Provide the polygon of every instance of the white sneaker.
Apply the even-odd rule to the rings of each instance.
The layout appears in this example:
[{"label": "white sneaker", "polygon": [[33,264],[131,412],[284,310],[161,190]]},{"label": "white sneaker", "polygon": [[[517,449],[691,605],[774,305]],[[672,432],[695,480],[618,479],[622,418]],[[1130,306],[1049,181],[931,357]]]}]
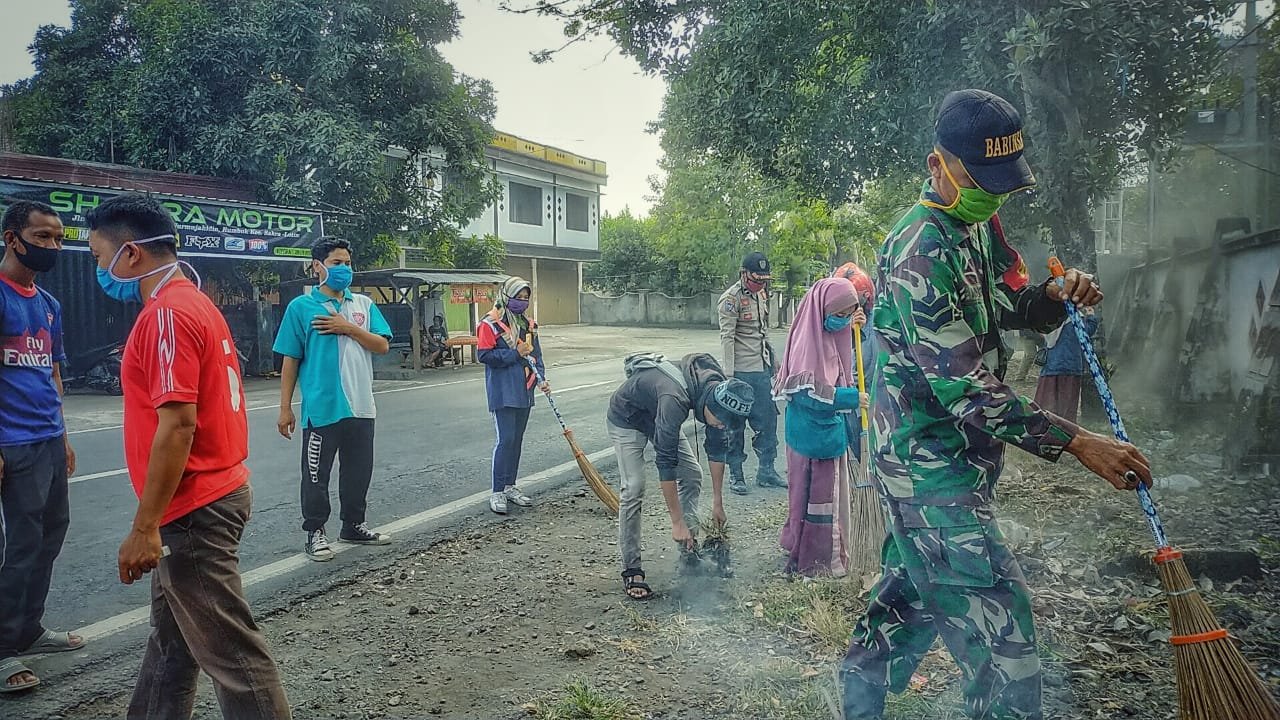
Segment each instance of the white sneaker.
[{"label": "white sneaker", "polygon": [[503,493],[493,493],[489,500],[490,509],[497,514],[504,515],[508,513],[507,496]]},{"label": "white sneaker", "polygon": [[531,507],[533,503],[532,499],[526,495],[514,485],[506,488],[504,492],[506,499],[510,502],[521,507]]}]

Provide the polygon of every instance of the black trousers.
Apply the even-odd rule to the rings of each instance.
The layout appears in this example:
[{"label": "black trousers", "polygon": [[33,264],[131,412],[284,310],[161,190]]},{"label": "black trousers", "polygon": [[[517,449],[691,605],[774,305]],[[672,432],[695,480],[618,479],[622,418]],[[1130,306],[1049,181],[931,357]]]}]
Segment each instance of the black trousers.
[{"label": "black trousers", "polygon": [[42,621],[54,563],[62,548],[69,524],[69,500],[64,437],[59,437],[38,443],[4,448],[3,480],[0,484],[0,505],[4,517],[3,563],[0,567],[0,658],[9,657],[32,645],[44,632]]},{"label": "black trousers", "polygon": [[366,521],[367,493],[370,485],[373,467],[374,435],[374,420],[370,418],[347,418],[330,425],[305,428],[303,433],[301,502],[305,531],[314,531],[324,527],[331,513],[329,483],[335,457],[339,460],[339,488],[340,516],[344,526],[353,526]]}]

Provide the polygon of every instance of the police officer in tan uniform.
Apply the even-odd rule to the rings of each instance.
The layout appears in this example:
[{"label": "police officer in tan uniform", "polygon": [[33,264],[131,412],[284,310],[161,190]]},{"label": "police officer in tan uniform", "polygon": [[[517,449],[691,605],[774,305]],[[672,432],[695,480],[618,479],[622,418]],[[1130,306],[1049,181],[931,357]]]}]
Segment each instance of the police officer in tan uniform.
[{"label": "police officer in tan uniform", "polygon": [[[764,253],[754,252],[744,258],[739,279],[724,292],[718,302],[718,315],[722,348],[722,365],[727,377],[737,378],[751,385],[757,398],[772,397],[772,378],[776,360],[767,336],[768,326],[768,303],[766,286],[771,277],[771,266]],[[777,451],[777,409],[775,403],[762,401],[754,405],[748,421],[754,434],[752,445],[759,464],[756,479],[760,487],[786,487],[786,481],[778,475],[774,467]],[[743,470],[745,458],[745,427],[740,426],[730,434],[727,461],[730,472],[730,490],[743,496],[749,492]]]}]

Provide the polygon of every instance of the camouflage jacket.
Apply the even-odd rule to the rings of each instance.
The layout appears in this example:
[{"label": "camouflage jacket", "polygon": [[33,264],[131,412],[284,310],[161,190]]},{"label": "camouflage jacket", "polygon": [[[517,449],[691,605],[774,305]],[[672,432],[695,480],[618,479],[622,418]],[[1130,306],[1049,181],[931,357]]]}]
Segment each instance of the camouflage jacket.
[{"label": "camouflage jacket", "polygon": [[1003,441],[1050,460],[1056,460],[1079,429],[1019,396],[993,371],[1003,348],[998,327],[1049,332],[1065,320],[1065,307],[1047,297],[1043,286],[1029,285],[1024,262],[1004,240],[997,220],[970,227],[924,202],[942,203],[927,183],[921,203],[914,206],[889,234],[878,259],[879,293],[872,320],[878,336],[871,436],[875,474],[888,498],[901,502],[935,506],[980,506],[992,502],[995,482],[1003,466]]}]

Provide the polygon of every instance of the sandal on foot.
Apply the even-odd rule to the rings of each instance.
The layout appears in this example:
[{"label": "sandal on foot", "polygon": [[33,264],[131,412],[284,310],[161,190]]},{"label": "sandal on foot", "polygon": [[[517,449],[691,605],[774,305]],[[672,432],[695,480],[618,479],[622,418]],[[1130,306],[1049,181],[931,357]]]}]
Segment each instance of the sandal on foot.
[{"label": "sandal on foot", "polygon": [[21,656],[75,651],[83,648],[86,644],[83,638],[75,638],[80,642],[73,642],[71,632],[56,632],[46,629],[41,636],[26,649],[18,653]]},{"label": "sandal on foot", "polygon": [[[0,694],[20,692],[36,687],[40,684],[39,678],[16,657],[0,659]],[[33,679],[17,685],[11,685],[8,680],[23,673],[30,674]]]},{"label": "sandal on foot", "polygon": [[[645,577],[645,573],[639,568],[625,570],[621,573],[624,584],[624,589],[628,598],[637,601],[646,601],[654,598],[656,594],[649,585],[644,582]],[[638,590],[642,591],[640,595],[632,594],[631,590]]]}]

